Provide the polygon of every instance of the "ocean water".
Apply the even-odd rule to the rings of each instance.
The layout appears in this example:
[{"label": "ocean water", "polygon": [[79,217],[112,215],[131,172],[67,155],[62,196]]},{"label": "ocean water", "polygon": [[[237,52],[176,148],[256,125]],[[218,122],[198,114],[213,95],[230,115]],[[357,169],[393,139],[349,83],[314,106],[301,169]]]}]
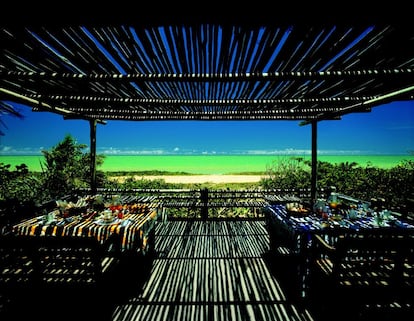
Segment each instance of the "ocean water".
[{"label": "ocean water", "polygon": [[[106,156],[104,162],[103,166],[97,169],[107,171],[153,171],[184,172],[194,174],[226,174],[249,173],[264,173],[268,167],[278,162],[284,162],[289,161],[291,157],[301,157],[308,160],[312,160],[309,155],[304,156],[268,155],[193,155],[189,156],[175,155],[158,156]],[[320,155],[317,160],[333,163],[354,162],[363,167],[368,166],[373,166],[381,168],[390,168],[396,166],[404,160],[414,161],[414,155]],[[29,167],[29,170],[40,172],[42,169],[41,165],[44,160],[43,156],[8,156],[0,156],[0,163],[9,164],[14,169],[16,165],[25,164]]]}]

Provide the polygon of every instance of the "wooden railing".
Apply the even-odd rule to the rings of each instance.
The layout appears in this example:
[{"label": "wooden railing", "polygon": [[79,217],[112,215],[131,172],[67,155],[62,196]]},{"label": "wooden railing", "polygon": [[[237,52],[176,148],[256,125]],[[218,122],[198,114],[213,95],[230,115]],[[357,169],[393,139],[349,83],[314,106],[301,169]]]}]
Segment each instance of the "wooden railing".
[{"label": "wooden railing", "polygon": [[[290,200],[297,201],[310,199],[310,189],[249,189],[243,190],[221,189],[116,189],[103,189],[97,189],[97,193],[106,196],[111,196],[116,195],[127,201],[147,202],[152,206],[162,210],[176,210],[180,209],[181,213],[186,210],[188,211],[188,216],[190,216],[190,212],[194,212],[193,215],[205,219],[212,216],[211,212],[222,208],[228,209],[235,208],[244,208],[254,210],[263,208],[271,203]],[[86,189],[84,190],[78,190],[74,193],[87,194],[91,192]],[[320,195],[324,197],[324,191],[320,189]]]}]

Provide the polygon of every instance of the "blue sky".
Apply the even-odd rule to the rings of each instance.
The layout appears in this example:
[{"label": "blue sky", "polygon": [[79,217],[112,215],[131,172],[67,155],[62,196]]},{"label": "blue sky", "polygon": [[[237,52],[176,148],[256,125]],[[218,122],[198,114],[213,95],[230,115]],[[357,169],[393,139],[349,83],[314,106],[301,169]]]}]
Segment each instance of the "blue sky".
[{"label": "blue sky", "polygon": [[[170,154],[309,154],[311,147],[311,126],[300,126],[298,121],[108,121],[106,125],[97,125],[97,152],[112,155],[123,154],[136,155]],[[414,101],[409,102],[396,102],[376,107],[369,113],[358,113],[344,116],[340,121],[322,121],[318,123],[318,154],[406,154],[414,152]],[[66,134],[70,134],[80,143],[89,144],[89,122],[80,120],[64,120],[62,116],[44,112],[32,112],[30,107],[14,105],[24,115],[23,119],[1,114],[1,130],[5,135],[0,137],[0,155],[41,155],[41,149],[49,149],[61,141]]]}]

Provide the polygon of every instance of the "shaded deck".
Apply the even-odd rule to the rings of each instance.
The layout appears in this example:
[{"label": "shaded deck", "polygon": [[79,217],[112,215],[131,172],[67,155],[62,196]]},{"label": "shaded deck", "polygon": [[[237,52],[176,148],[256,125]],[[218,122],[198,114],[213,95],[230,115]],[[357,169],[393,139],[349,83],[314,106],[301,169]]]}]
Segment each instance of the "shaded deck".
[{"label": "shaded deck", "polygon": [[[123,256],[120,264],[108,280],[103,282],[98,292],[94,290],[90,292],[81,290],[75,286],[72,291],[55,288],[39,293],[38,289],[25,292],[19,291],[19,299],[10,301],[0,293],[0,320],[83,320],[120,321],[145,320],[216,321],[227,320],[270,321],[323,321],[309,301],[297,299],[297,288],[295,291],[295,271],[271,253],[269,246],[269,238],[264,219],[219,219],[215,220],[185,220],[157,221],[155,227],[154,254]],[[403,308],[395,307],[386,315],[387,310],[376,306],[365,311],[356,311],[354,307],[348,307],[359,316],[358,321],[371,320],[374,314],[376,320],[393,320],[397,314],[397,320],[412,320],[412,312],[406,314]],[[348,320],[342,310],[335,313],[335,319]]]},{"label": "shaded deck", "polygon": [[290,301],[280,283],[270,271],[265,257],[269,249],[269,238],[263,220],[231,220],[189,221],[176,221],[158,222],[156,227],[155,256],[151,263],[149,274],[142,284],[142,289],[114,308],[112,315],[112,320],[222,320],[313,320],[308,310],[299,307]]},{"label": "shaded deck", "polygon": [[38,290],[34,292],[20,293],[23,297],[7,303],[0,294],[0,319],[4,321],[32,319],[51,320],[102,320],[114,321],[147,320],[213,321],[245,320],[251,321],[258,320],[309,321],[316,320],[308,310],[291,300],[288,295],[290,280],[284,280],[285,289],[277,276],[272,273],[269,262],[269,238],[264,219],[226,220],[186,220],[156,221],[154,255],[124,257],[120,266],[109,283],[104,283],[100,293],[76,290],[72,291],[53,289],[40,294]]}]

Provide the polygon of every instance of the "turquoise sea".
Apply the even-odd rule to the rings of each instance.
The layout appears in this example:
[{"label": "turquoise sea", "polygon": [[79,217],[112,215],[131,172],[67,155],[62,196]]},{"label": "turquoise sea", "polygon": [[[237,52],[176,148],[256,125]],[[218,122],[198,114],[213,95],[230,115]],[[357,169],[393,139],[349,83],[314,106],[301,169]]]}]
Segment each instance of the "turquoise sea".
[{"label": "turquoise sea", "polygon": [[[249,173],[260,173],[265,172],[268,167],[277,162],[288,161],[292,157],[301,157],[309,160],[312,158],[308,155],[304,156],[297,155],[293,156],[281,155],[190,155],[173,155],[161,156],[106,156],[102,167],[97,169],[107,171],[153,171],[184,172],[195,174],[226,174]],[[350,162],[354,162],[364,167],[369,165],[381,168],[390,168],[396,166],[404,160],[414,161],[414,155],[320,155],[317,160],[335,163]],[[31,171],[41,171],[41,164],[44,160],[44,156],[34,156],[0,156],[0,163],[6,164],[10,164],[13,168],[17,165],[26,164]]]}]

